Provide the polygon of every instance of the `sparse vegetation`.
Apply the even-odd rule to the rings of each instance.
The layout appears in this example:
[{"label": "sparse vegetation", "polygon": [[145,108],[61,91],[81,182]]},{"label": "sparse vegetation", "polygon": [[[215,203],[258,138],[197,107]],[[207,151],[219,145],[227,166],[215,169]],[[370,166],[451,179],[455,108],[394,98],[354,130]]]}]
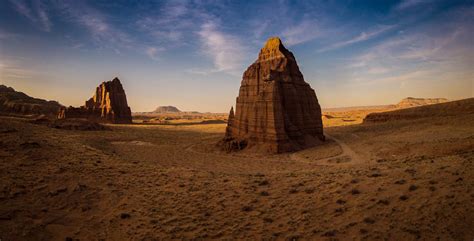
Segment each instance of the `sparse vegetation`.
[{"label": "sparse vegetation", "polygon": [[[72,239],[95,239],[89,234],[97,232],[97,238],[107,238],[100,233],[105,225],[110,231],[119,235],[114,239],[146,239],[149,231],[164,239],[172,237],[187,239],[194,237],[247,239],[248,235],[262,235],[270,231],[269,237],[287,238],[291,236],[304,240],[323,238],[342,239],[351,233],[370,239],[382,239],[397,236],[401,240],[419,237],[429,239],[450,239],[452,234],[437,231],[450,229],[469,236],[470,232],[461,225],[449,226],[449,223],[471,219],[468,205],[472,196],[472,153],[470,144],[474,122],[472,115],[444,118],[326,128],[324,133],[339,140],[353,150],[359,157],[356,161],[345,152],[338,143],[329,138],[323,145],[290,154],[272,155],[244,151],[227,154],[214,146],[223,135],[226,124],[183,125],[105,125],[108,130],[87,131],[54,129],[21,119],[0,118],[0,149],[2,182],[0,186],[0,232],[21,236],[24,231],[26,240],[55,232],[43,228],[51,215],[58,215],[69,218],[56,220],[57,225],[72,225],[86,231],[76,234],[70,234]],[[350,158],[348,162],[324,161],[340,154]],[[25,207],[39,219],[32,224],[30,214],[22,211]],[[423,202],[424,208],[420,209],[412,205]],[[232,225],[232,229],[220,229],[224,226]],[[447,222],[435,222],[442,217]],[[252,229],[259,226],[263,225],[264,229]],[[443,123],[443,129],[439,129],[439,122]],[[418,227],[410,227],[415,221]]]}]

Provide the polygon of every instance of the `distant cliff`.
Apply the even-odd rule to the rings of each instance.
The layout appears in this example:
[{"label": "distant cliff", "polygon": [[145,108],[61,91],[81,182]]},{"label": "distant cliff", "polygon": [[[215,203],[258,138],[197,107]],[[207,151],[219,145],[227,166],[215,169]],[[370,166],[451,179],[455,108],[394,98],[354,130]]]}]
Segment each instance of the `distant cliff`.
[{"label": "distant cliff", "polygon": [[421,98],[407,97],[409,98],[402,99],[395,107],[398,109],[408,108],[420,106],[435,104],[443,103],[448,101],[448,99],[444,98]]},{"label": "distant cliff", "polygon": [[15,91],[13,88],[4,85],[0,85],[0,114],[7,115],[47,115],[51,116],[56,115],[58,110],[63,106],[56,101],[49,101],[41,99],[31,97],[22,92]]},{"label": "distant cliff", "polygon": [[474,113],[474,98],[465,99],[441,103],[418,106],[411,108],[398,109],[385,112],[373,113],[368,114],[364,119],[364,123],[377,122],[383,122],[414,119],[424,118],[441,117],[458,115],[466,115]]}]

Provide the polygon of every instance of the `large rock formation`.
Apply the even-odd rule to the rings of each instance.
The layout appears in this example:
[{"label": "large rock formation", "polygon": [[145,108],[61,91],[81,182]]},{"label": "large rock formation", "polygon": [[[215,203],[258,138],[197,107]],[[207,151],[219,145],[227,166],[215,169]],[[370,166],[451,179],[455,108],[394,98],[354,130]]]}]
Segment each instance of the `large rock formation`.
[{"label": "large rock formation", "polygon": [[41,99],[31,97],[22,92],[15,91],[13,88],[4,85],[0,85],[0,114],[5,115],[16,115],[25,116],[23,115],[31,116],[44,115],[52,117],[57,114],[58,110],[62,107],[58,102],[54,101],[49,101]]},{"label": "large rock formation", "polygon": [[228,150],[242,149],[248,147],[254,147],[275,153],[299,150],[319,143],[324,140],[323,129],[321,115],[321,109],[314,91],[309,84],[305,82],[292,53],[284,47],[279,38],[270,38],[260,52],[258,59],[244,72],[238,97],[237,98],[235,115],[232,109],[229,115],[227,128],[225,137],[221,144]]},{"label": "large rock formation", "polygon": [[132,123],[131,110],[127,103],[126,95],[122,85],[117,77],[111,81],[107,81],[100,84],[96,89],[94,96],[85,102],[85,105],[78,108],[74,107],[62,108],[58,115],[58,119],[73,118],[84,118],[100,122],[117,123]]}]

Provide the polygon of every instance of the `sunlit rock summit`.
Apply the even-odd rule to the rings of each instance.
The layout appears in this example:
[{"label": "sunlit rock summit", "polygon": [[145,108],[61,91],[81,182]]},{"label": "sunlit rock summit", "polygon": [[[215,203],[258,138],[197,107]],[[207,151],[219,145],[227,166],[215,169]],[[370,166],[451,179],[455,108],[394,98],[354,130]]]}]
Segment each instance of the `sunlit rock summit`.
[{"label": "sunlit rock summit", "polygon": [[232,108],[228,120],[228,125],[224,139],[221,143],[226,150],[230,151],[253,147],[270,152],[277,153],[298,150],[321,143],[324,139],[320,105],[314,91],[304,79],[299,69],[294,55],[284,47],[279,37],[271,37],[260,52],[257,60],[244,72],[239,94],[236,100],[235,114]]}]

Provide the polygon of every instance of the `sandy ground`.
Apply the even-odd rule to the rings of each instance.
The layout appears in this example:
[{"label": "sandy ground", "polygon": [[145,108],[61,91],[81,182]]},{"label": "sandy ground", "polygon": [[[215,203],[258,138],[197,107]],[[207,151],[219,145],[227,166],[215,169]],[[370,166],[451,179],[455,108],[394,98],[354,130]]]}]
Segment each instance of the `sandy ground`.
[{"label": "sandy ground", "polygon": [[246,153],[225,154],[215,150],[214,145],[223,135],[225,124],[167,126],[163,125],[115,125],[104,131],[78,131],[58,130],[12,118],[0,118],[0,240],[205,240],[209,239],[242,240],[474,240],[474,115],[463,115],[453,117],[435,118],[385,123],[330,127],[324,129],[330,138],[324,145],[294,153],[268,156]]}]

